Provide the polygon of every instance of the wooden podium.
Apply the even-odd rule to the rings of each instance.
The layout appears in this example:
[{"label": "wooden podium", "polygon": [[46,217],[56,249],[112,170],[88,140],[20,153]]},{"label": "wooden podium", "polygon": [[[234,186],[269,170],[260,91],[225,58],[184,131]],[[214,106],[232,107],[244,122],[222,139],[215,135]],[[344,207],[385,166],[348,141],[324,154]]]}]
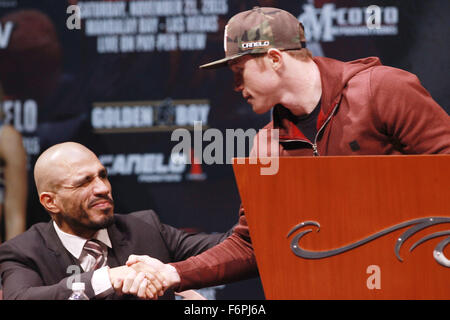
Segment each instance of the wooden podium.
[{"label": "wooden podium", "polygon": [[234,172],[250,230],[262,282],[267,299],[450,299],[450,155],[411,156],[315,157],[292,157],[280,158],[278,174],[272,175],[261,175],[261,164],[233,164]]}]

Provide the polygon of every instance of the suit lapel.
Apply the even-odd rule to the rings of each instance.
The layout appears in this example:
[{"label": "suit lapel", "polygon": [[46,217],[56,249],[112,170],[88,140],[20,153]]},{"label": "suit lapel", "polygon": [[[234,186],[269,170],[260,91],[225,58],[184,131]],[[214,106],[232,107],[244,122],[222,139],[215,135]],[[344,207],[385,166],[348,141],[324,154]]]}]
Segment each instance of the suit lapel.
[{"label": "suit lapel", "polygon": [[47,248],[50,252],[50,257],[54,259],[54,263],[51,264],[55,266],[54,271],[54,277],[59,280],[69,276],[76,271],[68,266],[78,266],[80,271],[83,272],[83,271],[76,258],[66,250],[58,236],[54,228],[52,220],[44,228],[42,235],[46,244]]},{"label": "suit lapel", "polygon": [[110,250],[113,254],[117,264],[120,265],[124,265],[128,258],[130,254],[129,242],[125,236],[126,235],[117,228],[116,224],[111,225],[113,226],[108,227],[108,234],[111,241],[112,247]]}]

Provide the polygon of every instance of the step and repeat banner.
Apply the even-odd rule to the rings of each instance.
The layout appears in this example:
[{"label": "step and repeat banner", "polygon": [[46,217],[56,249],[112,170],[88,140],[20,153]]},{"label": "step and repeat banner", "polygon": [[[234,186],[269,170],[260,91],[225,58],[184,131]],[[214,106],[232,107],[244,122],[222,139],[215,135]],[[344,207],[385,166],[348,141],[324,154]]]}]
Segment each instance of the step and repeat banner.
[{"label": "step and repeat banner", "polygon": [[[212,147],[213,139],[202,132],[227,133],[262,128],[270,119],[270,114],[256,115],[232,86],[233,78],[229,69],[199,70],[198,65],[223,57],[223,33],[226,22],[232,15],[255,6],[272,6],[287,10],[302,21],[306,29],[307,46],[314,54],[347,61],[369,56],[379,56],[384,64],[404,69],[416,74],[438,103],[449,112],[449,31],[447,18],[450,13],[449,1],[398,0],[394,1],[364,0],[328,1],[160,0],[94,1],[82,0],[1,0],[0,6],[0,105],[5,122],[13,125],[22,133],[29,160],[29,178],[28,225],[49,220],[49,215],[40,207],[32,178],[34,163],[41,152],[54,144],[66,141],[77,141],[92,149],[108,170],[117,212],[125,213],[150,208],[156,211],[163,222],[190,231],[225,232],[237,222],[240,201],[230,160],[236,150],[215,150],[214,161],[202,161],[202,155],[192,151],[172,157],[170,152],[179,142],[173,132],[193,132],[196,125],[198,134],[188,144],[198,143],[202,151]],[[259,278],[232,284],[207,289],[202,292],[210,299],[264,299]]]}]

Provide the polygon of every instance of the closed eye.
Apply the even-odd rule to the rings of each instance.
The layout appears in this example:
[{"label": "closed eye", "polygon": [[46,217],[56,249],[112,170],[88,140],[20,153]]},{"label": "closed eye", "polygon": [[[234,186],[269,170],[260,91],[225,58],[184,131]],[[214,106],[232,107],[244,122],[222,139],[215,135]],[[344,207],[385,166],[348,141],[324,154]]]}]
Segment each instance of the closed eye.
[{"label": "closed eye", "polygon": [[93,176],[86,176],[83,178],[75,181],[74,186],[75,187],[81,187],[86,185],[93,180]]}]

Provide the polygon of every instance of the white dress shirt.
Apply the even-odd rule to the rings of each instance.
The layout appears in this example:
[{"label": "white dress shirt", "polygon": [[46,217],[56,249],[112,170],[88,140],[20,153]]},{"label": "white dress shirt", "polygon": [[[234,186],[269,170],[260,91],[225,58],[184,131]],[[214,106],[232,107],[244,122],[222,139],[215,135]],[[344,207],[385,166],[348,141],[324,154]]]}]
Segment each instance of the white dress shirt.
[{"label": "white dress shirt", "polygon": [[[53,224],[57,234],[65,248],[78,260],[83,270],[89,270],[95,263],[95,258],[88,254],[83,250],[85,243],[89,240],[78,236],[66,233],[60,229],[53,220]],[[108,271],[109,267],[105,266],[94,271],[91,283],[96,296],[109,294],[113,290]],[[105,264],[107,260],[107,247],[112,248],[111,242],[108,233],[106,229],[101,229],[94,235],[93,239],[100,241],[106,257]]]}]

